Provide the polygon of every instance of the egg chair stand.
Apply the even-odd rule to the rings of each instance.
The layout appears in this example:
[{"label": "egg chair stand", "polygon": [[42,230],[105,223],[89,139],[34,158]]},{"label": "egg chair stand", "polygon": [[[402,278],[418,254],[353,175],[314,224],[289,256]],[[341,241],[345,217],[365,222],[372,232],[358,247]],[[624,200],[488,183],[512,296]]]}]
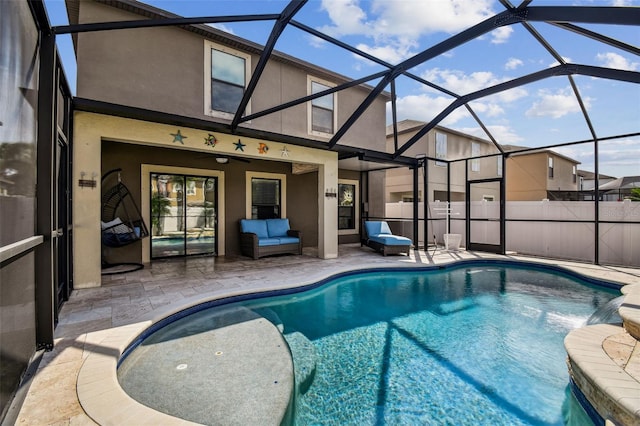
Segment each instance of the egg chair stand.
[{"label": "egg chair stand", "polygon": [[[106,173],[102,178],[102,189],[101,231],[102,253],[102,275],[110,275],[135,271],[144,268],[143,264],[126,262],[110,263],[106,261],[105,251],[109,248],[116,248],[123,247],[136,242],[150,235],[143,219],[139,209],[126,185],[121,180],[121,168],[117,168]],[[117,182],[111,186],[107,186],[114,176],[117,176]]]}]

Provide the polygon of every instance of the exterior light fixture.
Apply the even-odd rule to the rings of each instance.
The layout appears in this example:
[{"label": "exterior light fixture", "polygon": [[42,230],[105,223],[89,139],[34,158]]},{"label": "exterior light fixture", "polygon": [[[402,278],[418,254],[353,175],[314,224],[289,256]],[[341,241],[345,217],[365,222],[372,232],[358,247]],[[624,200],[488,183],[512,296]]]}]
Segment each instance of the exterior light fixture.
[{"label": "exterior light fixture", "polygon": [[227,164],[229,161],[230,160],[226,157],[216,157],[215,159],[217,163],[222,164]]}]

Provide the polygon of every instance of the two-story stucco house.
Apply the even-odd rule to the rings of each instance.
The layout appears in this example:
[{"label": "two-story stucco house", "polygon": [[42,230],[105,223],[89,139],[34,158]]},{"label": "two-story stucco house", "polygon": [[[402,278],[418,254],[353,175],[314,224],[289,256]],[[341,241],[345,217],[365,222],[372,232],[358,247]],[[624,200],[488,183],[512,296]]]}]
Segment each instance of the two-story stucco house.
[{"label": "two-story stucco house", "polygon": [[[428,160],[428,201],[465,201],[466,182],[500,177],[502,172],[502,158],[493,142],[440,126],[436,126],[406,151],[407,155],[419,158],[439,159],[443,161]],[[394,168],[386,171],[385,184],[386,202],[413,201],[413,180],[411,170],[404,168]],[[414,120],[404,120],[397,123],[397,134],[398,144],[401,145],[415,135],[426,123]],[[483,192],[473,195],[499,199],[499,192],[488,186]],[[388,126],[386,132],[388,149],[393,148],[394,138],[393,128]],[[449,169],[447,162],[471,157],[484,157],[470,160],[465,175],[465,161],[453,162]],[[423,179],[419,179],[418,187],[420,202],[424,199]],[[446,185],[450,181],[450,188]]]},{"label": "two-story stucco house", "polygon": [[[509,155],[506,165],[506,201],[539,201],[543,199],[551,199],[549,194],[555,191],[570,191],[574,192],[579,189],[578,168],[580,162],[548,149],[521,152],[514,152]],[[517,151],[525,148],[511,145],[502,145],[506,152]]]},{"label": "two-story stucco house", "polygon": [[[511,145],[500,145],[506,156],[503,170],[503,157],[496,146],[490,141],[437,125],[407,151],[407,155],[419,158],[426,157],[428,162],[427,173],[427,201],[466,201],[466,181],[479,181],[472,191],[470,201],[486,200],[491,201],[499,201],[499,187],[491,184],[483,185],[482,181],[500,178],[506,172],[506,201],[537,201],[547,198],[555,191],[565,191],[574,192],[578,190],[577,161],[551,150],[532,150],[528,148]],[[413,201],[413,179],[411,170],[404,168],[395,168],[385,171],[385,202]],[[414,136],[426,123],[413,120],[405,120],[397,123],[397,141],[400,146]],[[392,126],[388,126],[386,131],[387,139],[387,149],[393,149],[395,137]],[[418,194],[421,202],[424,197],[423,179],[418,179]]]},{"label": "two-story stucco house", "polygon": [[[244,218],[288,217],[292,228],[302,231],[304,246],[317,248],[319,258],[336,258],[338,241],[359,241],[360,171],[341,169],[338,160],[341,145],[350,152],[385,151],[385,110],[390,94],[382,92],[330,151],[326,147],[329,141],[371,90],[369,86],[356,85],[299,103],[293,101],[327,90],[350,81],[340,75],[275,51],[263,63],[262,46],[203,24],[82,32],[73,35],[78,67],[74,123],[73,175],[99,178],[117,167],[150,230],[150,237],[121,248],[100,250],[101,189],[74,186],[74,248],[84,257],[74,265],[75,287],[100,286],[101,255],[111,261],[149,262],[153,257],[204,252],[220,255],[239,255],[238,222]],[[71,24],[171,18],[175,15],[135,1],[71,1],[67,2]],[[261,74],[240,117],[235,115],[258,67]],[[170,240],[178,241],[178,250],[157,249]],[[154,203],[159,195],[169,199],[165,208]],[[270,110],[289,101],[293,104],[285,109]],[[192,243],[197,236],[209,238]]]}]

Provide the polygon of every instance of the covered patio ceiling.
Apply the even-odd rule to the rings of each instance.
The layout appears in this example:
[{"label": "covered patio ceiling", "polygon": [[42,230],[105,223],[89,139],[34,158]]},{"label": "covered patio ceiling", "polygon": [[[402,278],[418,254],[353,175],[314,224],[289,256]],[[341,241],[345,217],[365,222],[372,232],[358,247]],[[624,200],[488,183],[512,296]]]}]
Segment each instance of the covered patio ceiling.
[{"label": "covered patio ceiling", "polygon": [[[295,19],[313,12],[314,3],[307,0],[276,1],[268,3],[279,9],[269,13],[222,16],[184,17],[132,1],[103,1],[108,4],[145,14],[149,19],[120,22],[77,24],[77,0],[67,2],[71,25],[53,27],[53,32],[58,35],[85,32],[160,26],[182,26],[191,31],[214,31],[210,25],[228,25],[235,23],[269,26],[267,40],[246,40],[230,34],[224,35],[243,42],[250,41],[261,53],[234,118],[229,124],[216,124],[217,130],[237,134],[245,133],[242,123],[360,84],[368,84],[371,89],[370,94],[353,110],[328,143],[300,139],[278,134],[258,135],[272,139],[338,151],[343,167],[355,170],[369,170],[417,163],[416,159],[405,154],[409,148],[436,126],[446,124],[454,114],[463,114],[474,122],[482,137],[493,143],[496,153],[504,153],[502,145],[513,141],[500,133],[487,106],[489,100],[526,86],[537,92],[546,91],[545,82],[561,80],[566,89],[563,95],[573,97],[580,119],[575,128],[575,137],[544,144],[549,138],[542,130],[545,126],[538,124],[540,135],[535,142],[523,145],[534,148],[560,147],[586,143],[594,143],[595,172],[598,173],[598,141],[624,139],[628,143],[640,148],[640,74],[637,61],[625,69],[609,62],[609,66],[572,62],[572,39],[588,39],[594,45],[638,58],[640,49],[631,43],[638,41],[638,31],[630,41],[609,36],[609,29],[623,27],[639,29],[640,7],[582,6],[568,6],[566,0],[524,0],[516,5],[507,0],[498,0],[502,10],[395,63],[391,63],[362,48],[350,45],[348,36],[336,36]],[[274,54],[288,56],[275,47],[285,50],[291,41],[284,41],[301,33],[331,46],[336,52],[333,63],[343,60],[367,62],[370,73],[360,72],[344,76],[348,82],[318,93],[285,102],[265,110],[243,115],[268,62]],[[489,79],[462,92],[454,89],[460,85],[448,84],[446,78],[425,71],[424,65],[436,59],[466,53],[464,46],[488,36],[491,32],[506,28],[525,33],[535,46],[545,52],[550,62],[538,64],[536,71],[508,77]],[[387,152],[370,151],[341,144],[341,139],[379,95],[384,93],[389,94],[388,123],[393,131],[394,146]],[[611,118],[593,115],[602,112],[590,106],[592,99],[582,94],[589,91],[589,86],[604,82],[618,82],[619,90],[611,93],[611,97],[630,100],[636,108],[622,126],[617,126],[613,132],[607,122]],[[430,117],[419,131],[403,144],[398,143],[398,122],[404,117],[399,114],[398,101],[418,93],[429,93],[446,101],[436,110],[433,103],[414,104],[414,111],[429,110]],[[87,110],[104,110],[105,106],[90,100],[76,99],[76,107]],[[177,117],[164,117],[158,113],[156,119],[162,121],[184,121]],[[478,72],[483,71],[483,63],[493,61],[491,56],[478,61]],[[312,65],[335,71],[330,64],[320,62]],[[516,51],[524,58],[529,54],[515,46]],[[215,2],[211,2],[211,10],[216,11]],[[201,126],[207,123],[184,123]],[[135,116],[136,111],[127,111]]]}]

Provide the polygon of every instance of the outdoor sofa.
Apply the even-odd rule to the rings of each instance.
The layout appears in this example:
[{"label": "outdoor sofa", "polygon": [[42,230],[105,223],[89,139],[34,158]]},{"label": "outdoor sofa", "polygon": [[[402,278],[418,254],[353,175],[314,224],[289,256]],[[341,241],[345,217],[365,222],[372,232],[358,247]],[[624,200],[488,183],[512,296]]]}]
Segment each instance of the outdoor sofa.
[{"label": "outdoor sofa", "polygon": [[401,236],[393,235],[386,221],[365,221],[364,225],[365,235],[361,245],[366,245],[377,251],[380,251],[385,256],[389,254],[396,254],[405,253],[409,256],[412,243],[411,239]]},{"label": "outdoor sofa", "polygon": [[302,231],[290,230],[289,220],[285,218],[283,219],[240,219],[240,246],[242,254],[257,259],[264,256],[279,254],[302,254]]}]

